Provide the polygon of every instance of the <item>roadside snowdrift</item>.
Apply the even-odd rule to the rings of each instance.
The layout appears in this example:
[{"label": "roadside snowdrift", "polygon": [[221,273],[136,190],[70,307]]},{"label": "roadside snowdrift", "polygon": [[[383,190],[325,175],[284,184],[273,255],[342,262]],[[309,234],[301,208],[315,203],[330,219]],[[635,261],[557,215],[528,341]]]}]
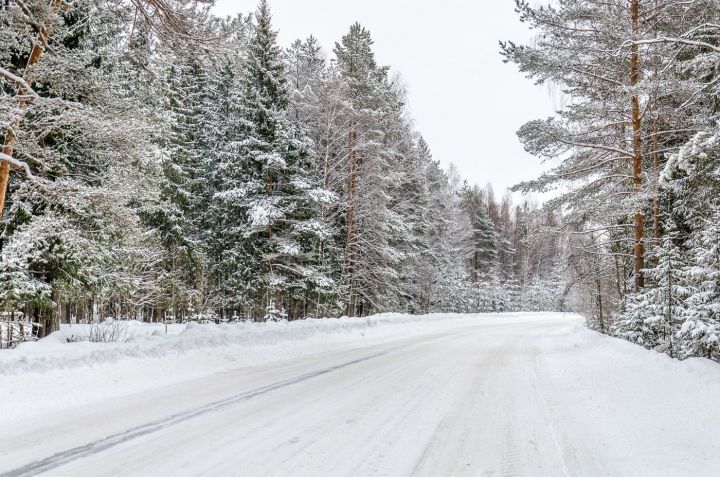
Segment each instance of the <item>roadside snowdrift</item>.
[{"label": "roadside snowdrift", "polygon": [[[61,330],[39,341],[24,343],[15,349],[0,353],[0,376],[6,376],[83,367],[95,367],[102,364],[114,364],[128,359],[177,358],[203,349],[236,348],[244,350],[260,347],[266,348],[291,343],[312,342],[316,339],[331,336],[342,341],[363,339],[369,331],[374,336],[387,335],[394,336],[398,333],[420,331],[417,327],[408,328],[408,324],[421,325],[448,319],[468,319],[468,315],[433,315],[417,316],[398,314],[384,314],[361,318],[315,319],[285,322],[222,324],[218,325],[190,323],[181,325],[148,324],[135,321],[115,322],[126,328],[127,341],[123,342],[95,343],[87,341],[90,325],[63,325]],[[313,347],[313,351],[322,351]]]},{"label": "roadside snowdrift", "polygon": [[[0,411],[0,423],[95,401],[108,396],[120,396],[238,368],[283,362],[344,348],[350,349],[433,332],[439,328],[467,325],[474,320],[537,320],[541,314],[462,315],[444,314],[417,316],[398,314],[385,314],[362,318],[321,319],[273,323],[207,324],[169,325],[126,322],[128,343],[95,343],[74,340],[88,335],[88,325],[65,326],[58,332],[38,342],[24,344],[13,350],[0,352],[0,402],[23,403]],[[581,318],[567,320],[570,326],[581,326]]]}]

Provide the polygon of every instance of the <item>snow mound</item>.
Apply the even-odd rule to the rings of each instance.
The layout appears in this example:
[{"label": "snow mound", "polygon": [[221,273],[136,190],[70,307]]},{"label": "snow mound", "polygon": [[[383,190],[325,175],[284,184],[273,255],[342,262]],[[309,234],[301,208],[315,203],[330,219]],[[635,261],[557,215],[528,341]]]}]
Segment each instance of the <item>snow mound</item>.
[{"label": "snow mound", "polygon": [[310,319],[291,322],[284,321],[263,323],[207,324],[190,323],[183,325],[170,325],[166,332],[164,324],[145,324],[138,322],[118,322],[127,327],[128,341],[123,343],[91,343],[86,340],[88,325],[69,326],[39,341],[22,344],[15,349],[0,354],[0,376],[4,376],[61,369],[117,363],[125,359],[160,358],[185,354],[195,350],[233,347],[246,348],[274,346],[289,342],[299,342],[325,335],[357,335],[366,330],[385,325],[399,325],[442,320],[452,318],[467,318],[467,315],[430,315],[416,316],[397,314],[385,314],[362,318]]}]

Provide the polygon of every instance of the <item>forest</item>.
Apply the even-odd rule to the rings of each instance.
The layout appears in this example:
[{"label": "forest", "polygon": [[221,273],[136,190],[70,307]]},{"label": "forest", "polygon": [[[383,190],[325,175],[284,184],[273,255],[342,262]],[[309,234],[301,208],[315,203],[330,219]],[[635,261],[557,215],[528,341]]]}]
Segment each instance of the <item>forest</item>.
[{"label": "forest", "polygon": [[40,337],[56,330],[61,322],[86,322],[111,318],[147,321],[255,321],[365,315],[388,311],[419,313],[561,309],[565,304],[560,238],[536,232],[558,225],[558,215],[529,201],[514,205],[511,196],[496,197],[492,187],[467,184],[454,167],[444,170],[406,113],[406,95],[399,75],[376,63],[370,31],[353,23],[331,52],[323,51],[314,37],[279,46],[268,2],[261,0],[256,12],[231,18],[216,18],[203,2],[118,2],[114,3],[13,0],[5,4],[0,22],[0,127],[5,133],[0,182],[3,191],[0,245],[0,309],[6,322],[33,321]]},{"label": "forest", "polygon": [[571,0],[536,6],[524,0],[516,0],[517,13],[537,34],[534,45],[501,42],[502,55],[529,78],[559,89],[567,101],[555,117],[528,122],[517,134],[527,150],[553,164],[545,175],[515,187],[523,191],[556,191],[555,197],[544,206],[562,211],[562,225],[555,230],[568,239],[564,264],[578,294],[577,310],[585,314],[593,328],[679,358],[696,356],[719,360],[720,354],[720,222],[718,142],[720,31],[720,4],[715,0],[625,0],[619,1]]},{"label": "forest", "polygon": [[[526,150],[547,163],[547,172],[506,192],[464,181],[450,158],[436,158],[408,112],[406,90],[400,74],[376,62],[370,30],[355,22],[329,52],[313,36],[281,46],[267,0],[261,0],[256,11],[226,19],[212,15],[212,2],[181,0],[128,0],[106,3],[83,0],[5,0],[0,11],[0,128],[5,138],[0,163],[0,318],[6,322],[31,321],[41,337],[57,329],[61,322],[86,322],[114,318],[147,321],[259,321],[366,315],[390,311],[420,314],[437,312],[572,311],[585,315],[591,328],[679,358],[698,356],[720,360],[720,182],[718,128],[720,65],[720,6],[716,0],[567,0],[551,2],[516,1],[517,16],[536,35],[531,45],[500,40],[499,55],[530,80],[550,87],[563,98],[555,116],[526,123],[517,133]],[[534,193],[550,198],[540,204]]]}]

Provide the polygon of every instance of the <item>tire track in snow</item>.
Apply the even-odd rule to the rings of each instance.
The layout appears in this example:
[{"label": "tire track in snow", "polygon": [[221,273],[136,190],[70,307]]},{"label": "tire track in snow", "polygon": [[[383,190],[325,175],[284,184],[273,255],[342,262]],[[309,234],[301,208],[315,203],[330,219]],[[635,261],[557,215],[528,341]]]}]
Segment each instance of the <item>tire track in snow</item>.
[{"label": "tire track in snow", "polygon": [[565,477],[570,477],[578,475],[585,475],[577,458],[576,451],[565,432],[558,428],[557,423],[557,418],[539,381],[540,368],[539,363],[539,350],[534,347],[532,365],[529,371],[531,387],[534,393],[539,399],[543,413],[546,417],[546,427],[554,445],[555,449],[560,465],[560,469]]},{"label": "tire track in snow", "polygon": [[[513,425],[510,421],[506,421],[504,428],[501,458],[502,473],[500,474],[504,477],[517,477],[517,467],[518,459],[515,440],[513,430]],[[513,401],[511,396],[509,401]]]},{"label": "tire track in snow", "polygon": [[175,414],[168,417],[121,432],[93,442],[57,453],[49,457],[0,474],[0,477],[19,477],[35,475],[45,472],[76,460],[93,455],[132,440],[207,414],[219,411],[238,403],[249,400],[276,390],[321,376],[367,361],[386,355],[402,347],[397,347],[388,350],[329,367],[293,378],[284,380],[235,395],[229,398],[217,401],[193,410]]}]

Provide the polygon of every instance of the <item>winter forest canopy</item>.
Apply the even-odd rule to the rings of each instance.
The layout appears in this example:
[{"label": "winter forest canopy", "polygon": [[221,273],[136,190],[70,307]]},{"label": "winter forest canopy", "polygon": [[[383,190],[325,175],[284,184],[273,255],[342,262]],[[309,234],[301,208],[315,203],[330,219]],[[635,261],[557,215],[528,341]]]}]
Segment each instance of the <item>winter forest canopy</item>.
[{"label": "winter forest canopy", "polygon": [[406,113],[403,86],[374,57],[371,33],[354,23],[331,52],[324,52],[313,37],[279,46],[267,2],[261,1],[255,13],[225,20],[211,16],[207,4],[178,1],[162,3],[140,1],[114,2],[11,1],[2,9],[2,113],[0,126],[6,131],[3,164],[10,171],[2,223],[0,266],[0,306],[7,317],[24,316],[42,324],[41,335],[56,328],[60,321],[110,317],[146,320],[266,320],[365,315],[384,311],[431,312],[561,308],[564,302],[559,239],[535,232],[558,224],[556,215],[525,203],[514,207],[508,195],[498,200],[491,189],[465,184],[454,169],[444,172]]},{"label": "winter forest canopy", "polygon": [[61,321],[119,318],[145,321],[230,320],[270,320],[365,315],[381,312],[577,311],[585,314],[594,328],[679,357],[702,356],[720,360],[720,220],[717,116],[720,3],[716,0],[565,0],[554,2],[517,2],[518,15],[537,36],[532,46],[501,41],[501,55],[531,80],[558,88],[568,101],[555,116],[524,124],[518,136],[527,150],[552,165],[545,175],[515,187],[521,192],[554,192],[542,208],[531,199],[514,204],[513,196],[465,182],[454,167],[444,170],[428,145],[408,115],[402,82],[374,58],[372,33],[356,22],[329,52],[312,37],[280,46],[266,0],[253,13],[220,19],[211,14],[211,2],[183,0],[127,0],[109,3],[86,0],[4,0],[0,5],[0,132],[4,135],[0,171],[0,320],[32,320],[41,336],[56,329]]}]

